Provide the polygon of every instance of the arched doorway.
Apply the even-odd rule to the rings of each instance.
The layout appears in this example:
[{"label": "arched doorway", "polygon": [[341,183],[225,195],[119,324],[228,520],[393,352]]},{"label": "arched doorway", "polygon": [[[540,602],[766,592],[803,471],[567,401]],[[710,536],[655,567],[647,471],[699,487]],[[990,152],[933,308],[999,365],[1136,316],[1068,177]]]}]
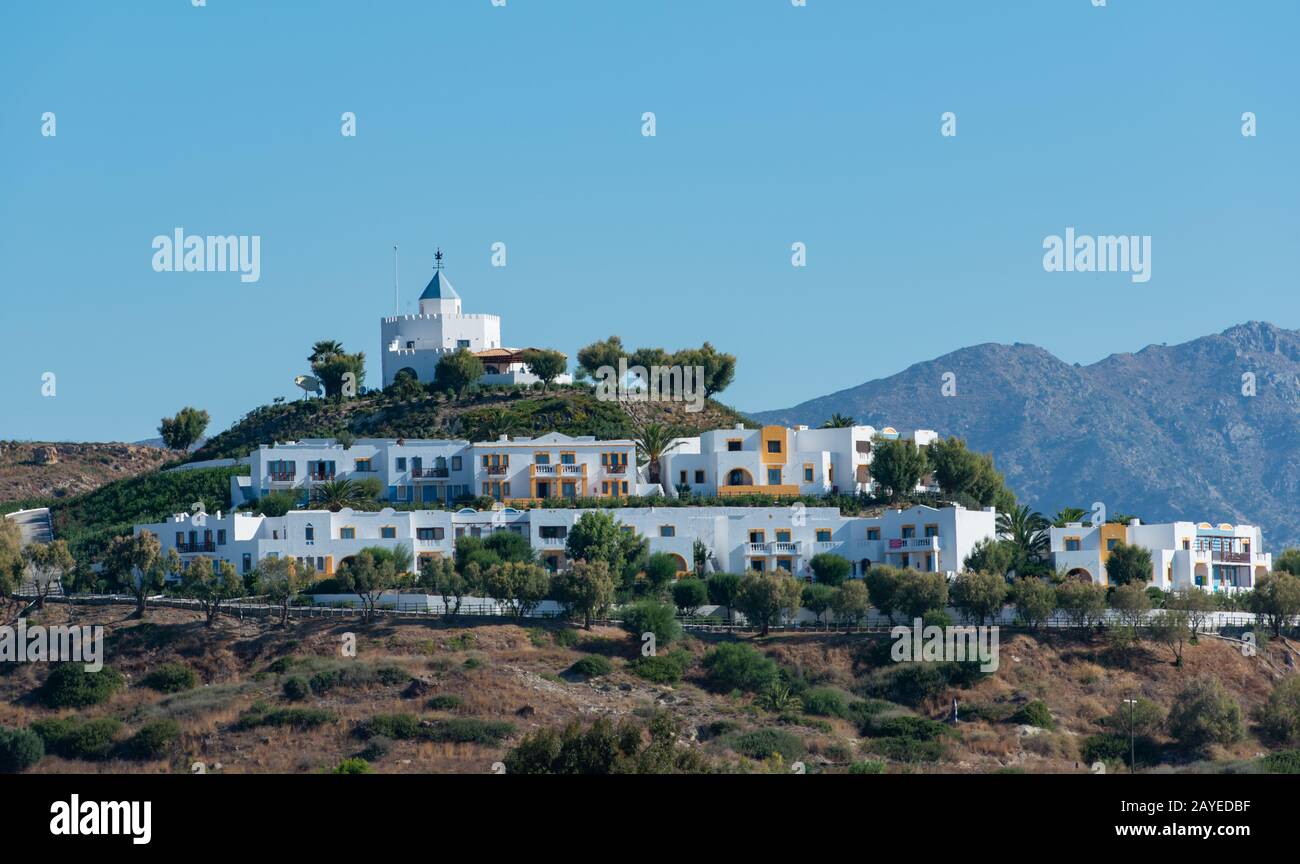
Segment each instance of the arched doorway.
[{"label": "arched doorway", "polygon": [[727,473],[727,485],[734,486],[742,486],[753,485],[752,475],[746,470],[742,468],[734,468]]},{"label": "arched doorway", "polygon": [[1068,571],[1066,575],[1068,579],[1075,580],[1091,584],[1094,580],[1090,572],[1084,568],[1080,567],[1076,567]]}]

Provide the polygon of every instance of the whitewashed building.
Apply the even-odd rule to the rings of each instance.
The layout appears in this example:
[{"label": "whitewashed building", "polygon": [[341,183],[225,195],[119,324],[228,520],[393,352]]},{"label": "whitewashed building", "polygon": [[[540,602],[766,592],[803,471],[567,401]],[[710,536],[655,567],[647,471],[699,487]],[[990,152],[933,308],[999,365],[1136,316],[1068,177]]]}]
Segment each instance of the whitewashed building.
[{"label": "whitewashed building", "polygon": [[[539,380],[521,360],[522,349],[502,347],[500,317],[492,314],[467,314],[463,312],[461,298],[447,278],[442,266],[442,254],[440,250],[435,255],[435,273],[419,298],[419,314],[387,316],[381,320],[383,383],[385,387],[391,385],[399,372],[405,370],[424,383],[432,382],[438,362],[445,355],[463,348],[475,353],[484,362],[485,372],[479,383],[531,385]],[[566,374],[556,378],[556,383],[572,383],[572,377]]]},{"label": "whitewashed building", "polygon": [[[838,508],[794,507],[633,507],[608,510],[628,530],[648,539],[649,551],[674,555],[681,573],[694,569],[696,540],[707,550],[706,572],[772,571],[779,568],[805,578],[811,575],[809,561],[820,552],[832,553],[850,560],[852,576],[862,576],[873,563],[884,563],[953,575],[977,542],[995,536],[994,510],[967,510],[958,506],[935,508],[922,506],[890,511],[871,517],[842,516]],[[568,534],[586,509],[517,509],[501,506],[489,511],[464,510],[292,511],[281,518],[240,513],[178,514],[166,522],[136,525],[135,532],[148,531],[158,536],[164,549],[175,549],[184,561],[198,555],[229,561],[243,574],[252,570],[263,557],[292,556],[327,576],[364,547],[407,545],[414,560],[451,555],[458,536],[484,536],[495,531],[514,531],[528,538],[540,561],[555,571],[569,566],[565,551]]]},{"label": "whitewashed building", "polygon": [[[695,437],[681,439],[661,461],[661,476],[671,493],[684,487],[694,494],[721,495],[765,494],[783,496],[868,493],[878,491],[879,484],[872,478],[870,469],[876,438],[899,439],[900,433],[891,426],[878,430],[868,425],[828,428],[769,426],[750,430],[738,424],[735,428],[711,431]],[[939,437],[935,431],[918,429],[907,436],[919,446],[927,446]],[[915,491],[939,491],[930,475],[922,478]]]},{"label": "whitewashed building", "polygon": [[1264,551],[1261,531],[1258,526],[1183,522],[1144,525],[1135,519],[1126,524],[1110,523],[1098,525],[1080,522],[1050,529],[1050,546],[1055,568],[1070,576],[1103,585],[1111,584],[1105,567],[1110,553],[1118,543],[1143,547],[1151,553],[1152,563],[1149,584],[1164,590],[1183,590],[1195,587],[1214,592],[1232,592],[1252,589],[1259,578],[1272,568],[1271,554]]}]

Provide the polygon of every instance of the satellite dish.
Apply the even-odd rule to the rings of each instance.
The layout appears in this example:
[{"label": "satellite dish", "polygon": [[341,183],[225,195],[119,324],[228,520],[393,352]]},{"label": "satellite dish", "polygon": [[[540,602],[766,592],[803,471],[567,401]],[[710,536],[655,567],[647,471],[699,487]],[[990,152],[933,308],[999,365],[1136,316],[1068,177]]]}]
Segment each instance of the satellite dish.
[{"label": "satellite dish", "polygon": [[295,385],[299,387],[309,394],[322,395],[322,388],[320,380],[314,376],[308,375],[299,375],[294,378]]}]

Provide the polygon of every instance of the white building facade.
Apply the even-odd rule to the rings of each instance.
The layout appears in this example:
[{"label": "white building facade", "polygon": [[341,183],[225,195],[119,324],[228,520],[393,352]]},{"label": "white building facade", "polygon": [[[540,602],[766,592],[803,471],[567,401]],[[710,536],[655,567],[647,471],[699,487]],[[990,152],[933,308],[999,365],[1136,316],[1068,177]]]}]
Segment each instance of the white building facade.
[{"label": "white building facade", "polygon": [[[861,577],[872,564],[884,563],[953,575],[975,544],[996,534],[994,511],[918,506],[871,517],[843,516],[837,508],[794,507],[648,507],[614,508],[608,510],[626,529],[648,539],[649,552],[673,554],[681,574],[694,570],[696,540],[707,550],[706,573],[785,570],[803,578],[811,578],[810,560],[819,553],[832,553],[850,560],[852,576]],[[452,555],[458,536],[484,536],[496,531],[513,531],[528,538],[541,563],[555,571],[570,566],[564,550],[570,530],[587,509],[516,509],[502,506],[489,510],[382,510],[378,512],[301,510],[277,517],[239,513],[179,514],[164,522],[135,526],[135,532],[148,531],[158,536],[164,550],[175,549],[184,561],[199,555],[231,562],[241,574],[251,571],[262,558],[290,556],[312,566],[320,575],[332,575],[340,564],[365,547],[407,545],[415,562]]]},{"label": "white building facade", "polygon": [[[870,467],[876,440],[907,437],[923,448],[939,437],[932,430],[918,430],[904,437],[890,426],[880,430],[868,425],[833,428],[766,426],[756,430],[738,427],[707,432],[697,437],[679,439],[677,444],[661,461],[661,477],[671,493],[684,486],[693,494],[712,496],[759,494],[786,496],[869,493],[877,491],[880,485],[872,478]],[[938,491],[931,476],[925,476],[915,491]]]},{"label": "white building facade", "polygon": [[1252,589],[1260,577],[1272,569],[1271,554],[1263,550],[1262,532],[1257,526],[1184,522],[1143,525],[1136,519],[1127,524],[1108,524],[1071,523],[1049,531],[1054,567],[1070,576],[1103,585],[1111,585],[1106,565],[1110,552],[1120,543],[1139,546],[1151,552],[1152,564],[1149,584],[1164,590],[1182,590],[1197,588],[1213,592],[1233,592]]}]

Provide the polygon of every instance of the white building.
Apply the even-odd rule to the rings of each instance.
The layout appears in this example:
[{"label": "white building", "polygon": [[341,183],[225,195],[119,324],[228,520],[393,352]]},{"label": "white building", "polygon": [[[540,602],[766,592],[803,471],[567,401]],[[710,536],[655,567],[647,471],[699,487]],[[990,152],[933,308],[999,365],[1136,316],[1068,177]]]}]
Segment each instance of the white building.
[{"label": "white building", "polygon": [[[708,572],[783,569],[803,578],[812,575],[808,564],[817,553],[833,553],[850,560],[852,576],[861,576],[875,562],[953,575],[977,542],[995,535],[994,509],[971,511],[955,505],[939,509],[924,506],[888,511],[876,517],[846,517],[837,508],[795,507],[651,507],[615,508],[608,511],[628,529],[648,539],[649,551],[675,555],[681,573],[694,569],[695,540],[703,543],[709,554]],[[509,530],[528,537],[541,562],[554,571],[568,567],[565,546],[570,529],[587,509],[518,509],[500,507],[490,511],[465,510],[293,511],[281,517],[229,513],[212,515],[178,514],[166,522],[135,526],[136,533],[146,530],[158,536],[164,550],[175,549],[184,561],[198,555],[229,561],[242,573],[251,571],[263,557],[290,556],[312,565],[319,573],[330,576],[345,559],[368,546],[408,546],[416,563],[427,557],[452,556],[456,538]]]},{"label": "white building", "polygon": [[[381,320],[383,383],[385,387],[391,385],[399,371],[406,370],[422,382],[432,382],[437,365],[442,356],[464,348],[478,355],[485,365],[485,375],[479,380],[484,384],[532,384],[540,380],[530,372],[520,357],[523,349],[503,348],[501,341],[501,320],[496,314],[463,314],[461,300],[442,269],[442,252],[436,252],[435,273],[419,298],[419,314],[386,317]],[[572,383],[572,377],[566,374],[557,378],[556,383]]]},{"label": "white building", "polygon": [[1205,590],[1231,592],[1253,588],[1258,578],[1271,570],[1271,554],[1264,552],[1261,531],[1257,526],[1183,522],[1144,525],[1135,519],[1126,524],[1106,524],[1072,523],[1050,529],[1050,544],[1055,568],[1071,576],[1103,585],[1110,584],[1106,566],[1110,552],[1119,543],[1143,547],[1151,553],[1153,566],[1148,583],[1163,590],[1182,590],[1197,586]]},{"label": "white building", "polygon": [[297,493],[300,501],[308,501],[314,484],[340,479],[378,479],[383,500],[406,504],[450,504],[480,495],[515,503],[543,504],[549,499],[612,498],[649,495],[656,487],[644,481],[637,467],[635,442],[626,439],[600,440],[590,436],[572,437],[557,432],[533,438],[502,436],[499,441],[472,443],[464,440],[388,439],[359,439],[346,448],[332,439],[311,439],[260,446],[250,457],[250,475],[231,477],[234,506],[255,501],[274,491],[287,490]]},{"label": "white building", "polygon": [[[688,487],[691,493],[705,495],[763,494],[784,496],[867,493],[876,491],[879,485],[871,476],[872,451],[876,438],[897,439],[901,435],[890,426],[880,430],[868,425],[833,428],[766,426],[760,429],[747,429],[740,425],[732,429],[715,430],[696,437],[682,439],[661,461],[661,476],[671,493],[679,487]],[[939,437],[932,430],[917,430],[909,436],[918,446],[927,446]],[[923,478],[915,491],[938,491],[931,475]]]}]

